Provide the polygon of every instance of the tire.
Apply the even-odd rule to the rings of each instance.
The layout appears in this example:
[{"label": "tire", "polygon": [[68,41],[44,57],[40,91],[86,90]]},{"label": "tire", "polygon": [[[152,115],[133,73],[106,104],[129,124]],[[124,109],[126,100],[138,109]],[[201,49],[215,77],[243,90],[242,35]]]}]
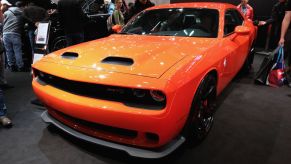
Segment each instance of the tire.
[{"label": "tire", "polygon": [[208,74],[203,80],[199,86],[194,97],[191,107],[189,115],[182,133],[188,143],[192,143],[189,145],[196,145],[203,141],[206,137],[211,129],[212,126],[214,121],[214,117],[213,116],[215,112],[216,108],[216,93],[217,80],[215,76],[211,74]]}]

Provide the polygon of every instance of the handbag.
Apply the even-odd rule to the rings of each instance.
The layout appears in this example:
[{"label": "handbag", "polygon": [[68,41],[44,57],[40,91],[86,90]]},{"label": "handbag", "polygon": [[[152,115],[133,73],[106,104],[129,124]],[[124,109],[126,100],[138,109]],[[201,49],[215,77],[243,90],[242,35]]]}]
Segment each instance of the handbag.
[{"label": "handbag", "polygon": [[280,47],[279,53],[278,53],[276,62],[274,63],[270,72],[269,73],[267,80],[267,85],[274,87],[280,87],[284,85],[287,80],[286,77],[284,67],[285,69],[284,58],[284,51],[283,47]]},{"label": "handbag", "polygon": [[260,68],[256,74],[254,80],[255,84],[264,85],[266,85],[267,79],[270,72],[274,64],[274,59],[277,53],[278,55],[280,48],[280,46],[275,49],[275,50],[268,54],[269,55],[265,57],[262,62],[260,66]]}]

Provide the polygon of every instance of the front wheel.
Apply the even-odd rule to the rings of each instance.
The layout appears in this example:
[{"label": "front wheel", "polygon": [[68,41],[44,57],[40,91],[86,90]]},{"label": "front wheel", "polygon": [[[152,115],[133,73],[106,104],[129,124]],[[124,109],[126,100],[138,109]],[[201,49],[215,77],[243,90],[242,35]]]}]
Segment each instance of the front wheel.
[{"label": "front wheel", "polygon": [[203,80],[199,86],[194,97],[191,108],[186,124],[184,128],[183,134],[190,143],[200,143],[208,134],[212,126],[214,121],[214,117],[213,117],[216,107],[216,88],[217,82],[216,77],[210,74],[203,79]]}]

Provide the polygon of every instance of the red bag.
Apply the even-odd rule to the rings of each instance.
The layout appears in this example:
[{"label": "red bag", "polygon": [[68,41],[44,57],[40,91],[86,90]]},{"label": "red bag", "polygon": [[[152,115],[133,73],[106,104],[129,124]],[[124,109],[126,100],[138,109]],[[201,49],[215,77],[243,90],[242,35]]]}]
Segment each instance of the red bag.
[{"label": "red bag", "polygon": [[268,81],[270,86],[275,87],[280,87],[284,85],[285,77],[285,75],[284,70],[280,69],[275,69],[277,70],[272,70],[269,74],[269,76]]},{"label": "red bag", "polygon": [[284,85],[286,80],[287,80],[286,77],[284,70],[284,51],[283,47],[281,47],[278,54],[276,64],[275,62],[268,76],[267,85],[274,87],[280,87]]}]

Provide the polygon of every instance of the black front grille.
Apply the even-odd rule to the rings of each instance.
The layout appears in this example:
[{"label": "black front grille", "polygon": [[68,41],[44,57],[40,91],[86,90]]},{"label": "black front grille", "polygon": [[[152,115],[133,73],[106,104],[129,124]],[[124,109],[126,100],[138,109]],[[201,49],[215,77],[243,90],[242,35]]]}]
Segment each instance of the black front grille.
[{"label": "black front grille", "polygon": [[75,118],[60,112],[54,110],[54,112],[65,119],[75,123],[79,125],[81,125],[85,127],[93,130],[96,131],[103,133],[111,134],[120,136],[131,139],[136,138],[138,133],[137,132],[137,131],[125,129],[118,128],[104,125],[90,122]]},{"label": "black front grille", "polygon": [[146,109],[153,110],[157,110],[164,109],[166,105],[166,101],[160,102],[154,101],[150,94],[150,90],[139,90],[145,92],[145,96],[141,98],[134,96],[133,89],[120,87],[103,85],[90,83],[81,82],[69,80],[52,75],[39,71],[34,69],[34,74],[40,81],[40,83],[44,83],[52,86],[61,90],[74,94],[98,99],[105,100],[120,102],[127,106]]}]

